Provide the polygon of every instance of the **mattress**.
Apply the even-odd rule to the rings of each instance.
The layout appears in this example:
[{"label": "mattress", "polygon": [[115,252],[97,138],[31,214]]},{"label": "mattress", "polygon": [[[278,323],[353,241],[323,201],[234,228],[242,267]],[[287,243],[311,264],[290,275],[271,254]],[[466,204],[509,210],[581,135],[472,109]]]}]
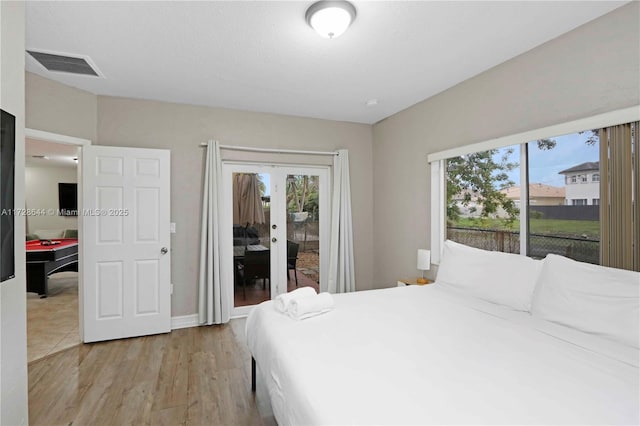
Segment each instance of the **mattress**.
[{"label": "mattress", "polygon": [[298,322],[276,311],[273,301],[261,303],[250,313],[246,324],[247,343],[269,394],[274,415],[280,425],[457,424],[640,424],[638,351],[557,325],[534,321],[528,313],[513,311],[433,285],[412,286],[334,295],[335,309],[328,313]]}]

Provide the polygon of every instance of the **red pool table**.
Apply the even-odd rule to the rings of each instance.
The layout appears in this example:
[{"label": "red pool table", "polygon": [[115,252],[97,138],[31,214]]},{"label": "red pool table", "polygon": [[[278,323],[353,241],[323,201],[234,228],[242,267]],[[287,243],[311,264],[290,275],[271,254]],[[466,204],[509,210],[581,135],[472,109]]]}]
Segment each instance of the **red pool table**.
[{"label": "red pool table", "polygon": [[54,272],[69,271],[78,271],[78,243],[77,239],[56,239],[52,240],[34,240],[26,242],[26,256],[27,292],[35,292],[39,294],[41,298],[47,297],[48,293],[48,276]]}]

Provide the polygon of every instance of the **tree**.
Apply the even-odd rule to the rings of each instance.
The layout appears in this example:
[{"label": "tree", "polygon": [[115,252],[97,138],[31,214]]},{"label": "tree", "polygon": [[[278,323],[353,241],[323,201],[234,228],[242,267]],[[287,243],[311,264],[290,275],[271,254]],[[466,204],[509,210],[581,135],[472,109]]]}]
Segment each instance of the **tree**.
[{"label": "tree", "polygon": [[290,211],[300,212],[313,210],[311,205],[314,201],[317,207],[318,178],[315,176],[304,175],[300,176],[289,175],[287,180],[289,185],[289,188],[287,192],[287,204]]},{"label": "tree", "polygon": [[585,144],[592,146],[599,142],[599,129],[591,129],[593,130],[588,130],[577,133],[582,134],[587,133],[588,135],[587,139],[585,142]]},{"label": "tree", "polygon": [[[454,221],[460,218],[460,210],[458,206],[458,201],[464,206],[469,206],[472,201],[481,206],[480,216],[486,218],[496,214],[501,207],[507,215],[506,222],[511,222],[517,218],[518,211],[513,200],[508,199],[501,190],[514,185],[513,181],[509,180],[507,173],[517,167],[518,163],[508,161],[508,157],[513,153],[513,149],[508,149],[498,161],[493,159],[499,150],[495,149],[452,158],[447,161],[447,218]],[[599,129],[594,129],[578,132],[582,134],[587,134],[586,144],[591,146],[596,144],[599,140]],[[538,149],[547,150],[555,148],[557,141],[552,138],[544,138],[536,141]],[[456,200],[455,196],[462,196],[462,200]],[[478,208],[472,207],[470,211],[475,212]]]},{"label": "tree", "polygon": [[[494,158],[498,150],[493,149],[452,158],[447,161],[447,217],[452,220],[458,219],[460,215],[460,210],[455,196],[462,196],[460,203],[465,206],[469,206],[472,201],[482,206],[480,216],[486,218],[496,214],[501,207],[506,213],[509,221],[513,221],[518,216],[518,210],[513,201],[507,198],[501,190],[514,185],[507,173],[517,167],[518,163],[509,162],[509,155],[513,153],[513,149],[508,149],[497,162]],[[470,211],[475,212],[477,207],[471,206]]]}]

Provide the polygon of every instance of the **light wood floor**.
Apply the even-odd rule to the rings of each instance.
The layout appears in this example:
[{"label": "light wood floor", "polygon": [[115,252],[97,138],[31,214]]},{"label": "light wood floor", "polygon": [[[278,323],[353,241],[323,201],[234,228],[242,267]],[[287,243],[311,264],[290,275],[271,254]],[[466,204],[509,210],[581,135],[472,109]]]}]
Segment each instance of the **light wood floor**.
[{"label": "light wood floor", "polygon": [[63,272],[49,276],[49,297],[41,299],[36,293],[26,293],[27,301],[27,345],[28,363],[45,356],[79,344],[78,295],[78,272]]},{"label": "light wood floor", "polygon": [[269,400],[259,385],[257,395],[251,392],[250,355],[244,341],[244,319],[226,325],[180,329],[167,334],[80,345],[49,356],[29,364],[29,421],[31,425],[82,425],[86,424],[141,425],[275,425],[274,419],[268,409],[258,405],[257,400]]}]

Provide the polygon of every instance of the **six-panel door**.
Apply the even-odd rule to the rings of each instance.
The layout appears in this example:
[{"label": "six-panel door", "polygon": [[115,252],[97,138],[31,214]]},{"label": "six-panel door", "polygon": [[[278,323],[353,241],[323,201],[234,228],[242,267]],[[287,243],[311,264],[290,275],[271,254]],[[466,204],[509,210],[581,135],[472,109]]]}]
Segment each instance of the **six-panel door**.
[{"label": "six-panel door", "polygon": [[166,150],[96,146],[84,148],[82,165],[83,185],[82,203],[83,237],[82,260],[83,268],[83,317],[84,341],[89,342],[169,332],[171,320],[170,247],[170,152]]}]

